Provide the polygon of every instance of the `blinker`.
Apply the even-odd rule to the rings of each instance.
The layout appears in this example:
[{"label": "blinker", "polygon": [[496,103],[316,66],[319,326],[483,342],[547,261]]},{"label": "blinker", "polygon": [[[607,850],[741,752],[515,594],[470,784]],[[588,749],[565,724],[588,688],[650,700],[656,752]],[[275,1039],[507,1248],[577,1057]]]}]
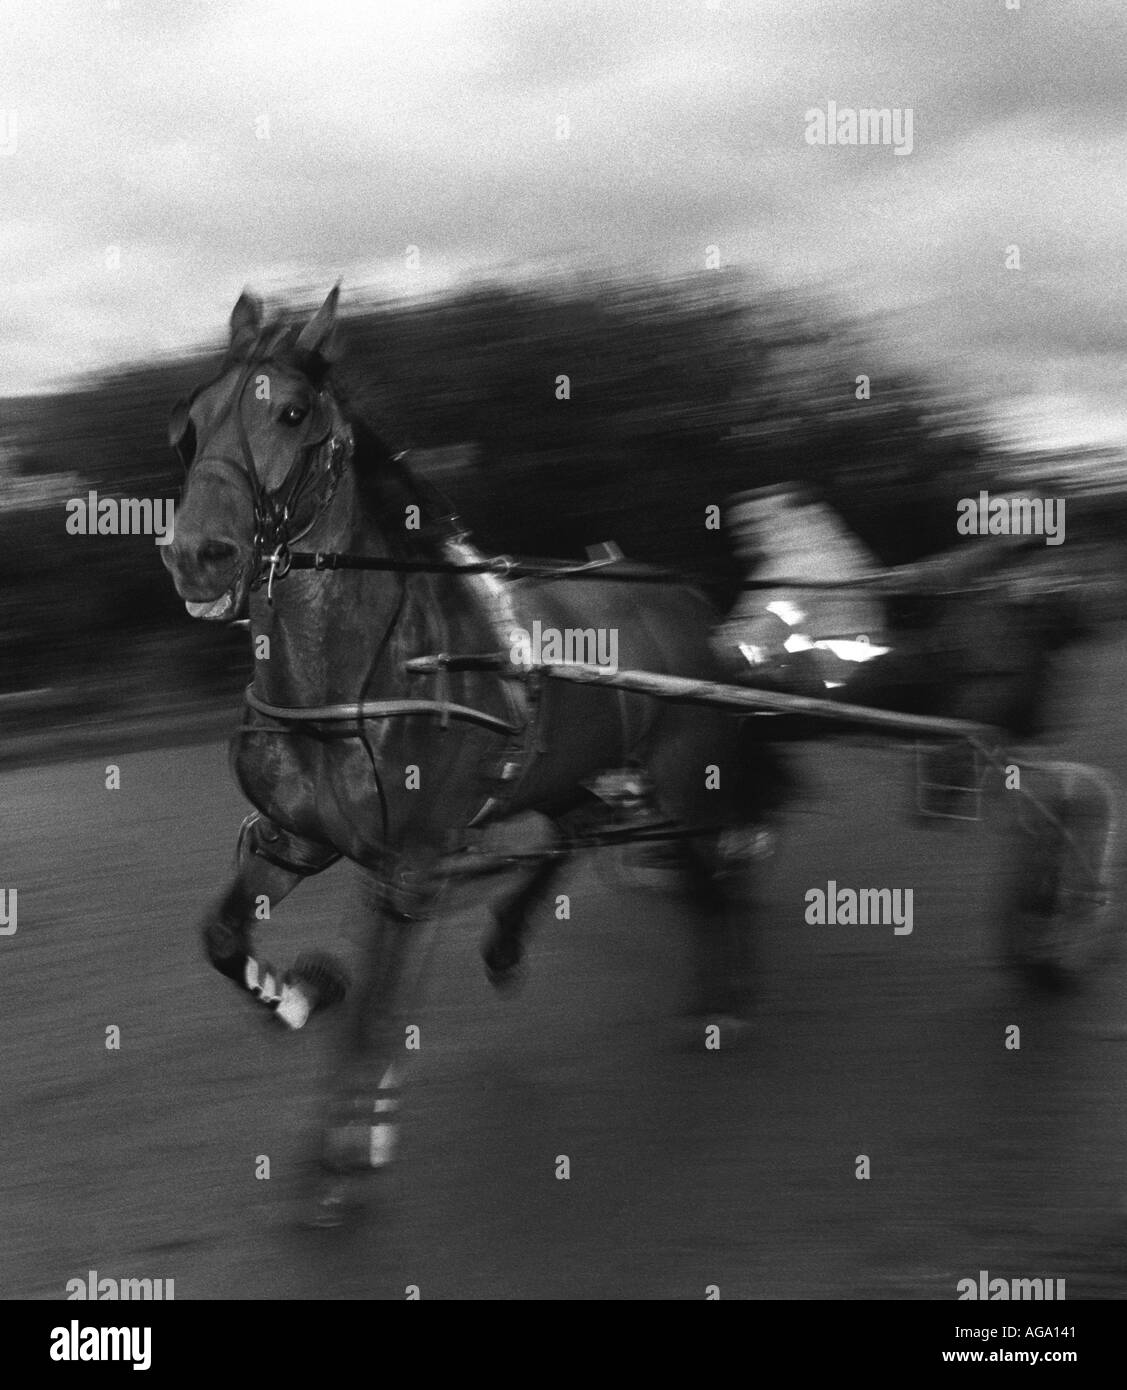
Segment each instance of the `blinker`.
[{"label": "blinker", "polygon": [[195,428],[190,415],[190,400],[184,398],[174,406],[170,418],[168,435],[170,444],[185,469],[189,467],[194,457],[196,446]]}]

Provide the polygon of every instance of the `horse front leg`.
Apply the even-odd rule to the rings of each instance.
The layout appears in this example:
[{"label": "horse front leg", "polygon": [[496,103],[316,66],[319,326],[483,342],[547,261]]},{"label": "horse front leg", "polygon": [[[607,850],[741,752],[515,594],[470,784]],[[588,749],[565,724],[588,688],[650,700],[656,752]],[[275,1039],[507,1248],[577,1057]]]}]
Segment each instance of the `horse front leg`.
[{"label": "horse front leg", "polygon": [[284,975],[253,955],[254,928],[304,879],[331,864],[339,857],[335,852],[285,832],[257,813],[242,822],[236,855],[237,873],[220,900],[204,919],[202,934],[205,952],[213,968],[276,1015],[288,1027],[300,1029],[312,1013],[342,999],[348,982],[343,970],[328,954],[305,952]]},{"label": "horse front leg", "polygon": [[361,1191],[353,1183],[392,1163],[398,1134],[399,1094],[408,1060],[418,1049],[421,1034],[411,1011],[421,1001],[421,974],[408,971],[414,949],[439,892],[433,863],[424,868],[388,877],[363,870],[362,895],[364,909],[354,973],[340,1036],[340,1053],[322,1139],[320,1179],[310,1220],[315,1226],[338,1226]]}]

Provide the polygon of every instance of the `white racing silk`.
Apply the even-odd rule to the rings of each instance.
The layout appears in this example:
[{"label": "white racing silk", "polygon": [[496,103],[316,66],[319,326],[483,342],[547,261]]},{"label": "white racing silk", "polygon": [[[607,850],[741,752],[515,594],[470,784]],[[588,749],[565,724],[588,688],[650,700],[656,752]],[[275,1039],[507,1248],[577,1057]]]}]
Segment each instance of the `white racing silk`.
[{"label": "white racing silk", "polygon": [[[826,685],[841,685],[858,663],[888,649],[881,643],[886,629],[884,605],[877,595],[860,590],[807,590],[784,587],[743,591],[715,637],[728,652],[736,646],[750,665],[771,668],[785,659],[784,654],[813,648]],[[825,581],[845,581],[881,573],[880,563],[827,504],[803,499],[797,489],[786,487],[739,494],[729,505],[726,519],[736,554],[751,561],[747,579],[802,578]]]}]

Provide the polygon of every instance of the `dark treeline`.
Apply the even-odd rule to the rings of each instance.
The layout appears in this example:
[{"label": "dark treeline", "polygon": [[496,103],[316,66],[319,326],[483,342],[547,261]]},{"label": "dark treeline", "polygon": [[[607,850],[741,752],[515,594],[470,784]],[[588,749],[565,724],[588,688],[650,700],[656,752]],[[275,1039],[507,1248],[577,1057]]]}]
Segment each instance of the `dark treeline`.
[{"label": "dark treeline", "polygon": [[[704,526],[705,508],[745,488],[788,478],[815,484],[886,563],[902,563],[951,544],[955,499],[990,482],[994,460],[973,422],[921,381],[890,367],[887,350],[863,341],[849,326],[720,272],[683,282],[587,284],[562,288],[479,288],[441,301],[370,307],[349,317],[339,377],[353,404],[395,448],[414,448],[418,462],[453,497],[485,550],[581,557],[587,544],[612,538],[629,555],[700,574],[722,601],[734,574],[724,538]],[[81,680],[112,704],[131,662],[149,680],[161,665],[170,688],[183,688],[185,673],[204,685],[225,682],[243,637],[191,623],[168,583],[151,537],[75,537],[65,534],[64,499],[58,495],[38,506],[0,510],[0,566],[5,690]],[[181,479],[165,438],[170,404],[216,369],[214,353],[118,373],[56,397],[11,402],[0,431],[9,478],[78,481],[69,495],[175,496]],[[857,399],[860,375],[870,379],[870,399]]]}]

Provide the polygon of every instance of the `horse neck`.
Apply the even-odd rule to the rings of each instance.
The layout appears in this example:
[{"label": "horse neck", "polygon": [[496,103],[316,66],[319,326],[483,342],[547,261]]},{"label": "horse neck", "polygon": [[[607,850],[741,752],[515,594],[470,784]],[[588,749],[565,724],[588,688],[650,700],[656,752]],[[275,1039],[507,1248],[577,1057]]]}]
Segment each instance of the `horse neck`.
[{"label": "horse neck", "polygon": [[[443,646],[440,616],[444,606],[430,576],[359,570],[324,571],[293,570],[275,585],[272,606],[261,588],[252,597],[250,611],[256,690],[261,698],[282,705],[317,705],[408,694],[405,659]],[[353,553],[391,559],[409,557],[406,542],[395,537],[395,502],[389,505],[386,523],[377,522],[363,504],[355,470],[346,466],[330,505],[299,548]]]}]

